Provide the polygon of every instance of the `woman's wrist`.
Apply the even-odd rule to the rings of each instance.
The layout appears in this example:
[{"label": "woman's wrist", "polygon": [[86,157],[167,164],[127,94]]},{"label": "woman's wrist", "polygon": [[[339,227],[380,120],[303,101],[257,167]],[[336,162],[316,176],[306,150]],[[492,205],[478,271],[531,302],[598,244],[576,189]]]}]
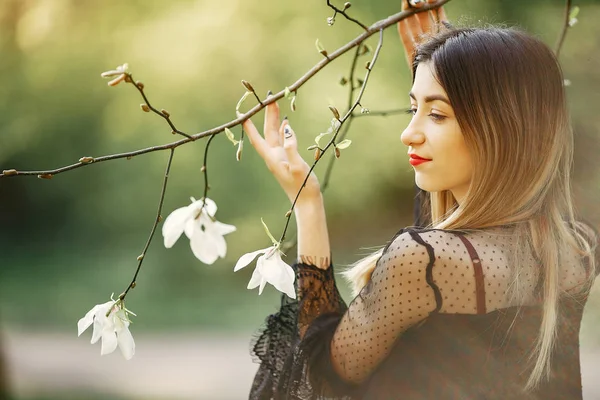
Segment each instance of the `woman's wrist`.
[{"label": "woman's wrist", "polygon": [[298,260],[306,264],[314,265],[320,268],[325,269],[329,267],[331,261],[330,256],[330,248],[326,218],[322,195],[319,192],[319,195],[311,198],[306,198],[296,204],[295,211],[298,233]]}]

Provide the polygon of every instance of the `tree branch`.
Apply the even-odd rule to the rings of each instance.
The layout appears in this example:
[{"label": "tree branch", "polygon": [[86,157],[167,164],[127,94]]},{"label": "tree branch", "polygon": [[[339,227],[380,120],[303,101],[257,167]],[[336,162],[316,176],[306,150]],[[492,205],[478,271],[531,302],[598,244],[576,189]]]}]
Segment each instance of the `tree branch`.
[{"label": "tree branch", "polygon": [[[55,175],[68,171],[101,162],[124,158],[131,158],[140,155],[163,150],[172,149],[195,140],[220,133],[226,128],[235,127],[254,115],[268,105],[284,97],[286,91],[282,90],[266,99],[235,119],[214,128],[195,134],[175,142],[118,154],[96,157],[90,162],[81,162],[50,170],[20,171],[13,169],[5,170],[0,174],[0,178],[15,176],[35,176],[49,178]],[[373,34],[382,30],[413,14],[430,10],[444,5],[451,0],[442,0],[438,3],[424,6],[418,9],[411,9],[394,14],[373,24],[364,32],[351,41],[339,48],[322,59],[288,88],[292,92],[296,91],[327,65],[351,49],[359,45]]]},{"label": "tree branch", "polygon": [[566,0],[565,8],[564,21],[561,33],[557,42],[555,53],[556,57],[558,58],[568,30],[570,26],[569,22],[571,9],[571,0]]},{"label": "tree branch", "polygon": [[138,265],[135,273],[131,282],[123,293],[119,297],[120,300],[124,300],[130,289],[134,288],[136,285],[136,280],[139,273],[145,257],[147,251],[151,243],[158,224],[162,220],[161,213],[165,195],[166,191],[167,183],[175,149],[172,147],[169,157],[164,177],[159,201],[157,214],[149,236],[141,254],[138,257]]},{"label": "tree branch", "polygon": [[[380,35],[378,44],[372,59],[368,64],[364,80],[354,104],[349,108],[344,116],[340,120],[338,117],[339,125],[331,139],[322,151],[320,156],[316,157],[299,190],[291,206],[290,211],[294,210],[296,203],[312,172],[321,158],[332,145],[335,148],[336,139],[344,123],[352,114],[355,108],[359,105],[363,95],[371,73],[376,62],[383,44],[383,33],[384,27],[379,30]],[[282,234],[278,243],[284,243],[285,237],[289,224],[291,218],[292,212],[288,212],[286,218],[286,223]]]}]

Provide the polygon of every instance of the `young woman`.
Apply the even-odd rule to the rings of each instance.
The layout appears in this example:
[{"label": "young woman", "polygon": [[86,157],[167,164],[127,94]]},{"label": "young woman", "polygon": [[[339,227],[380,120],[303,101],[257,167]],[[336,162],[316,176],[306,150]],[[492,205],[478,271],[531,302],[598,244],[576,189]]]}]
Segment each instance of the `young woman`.
[{"label": "young woman", "polygon": [[[570,172],[573,159],[573,138],[567,110],[561,69],[552,51],[541,41],[518,30],[497,28],[443,29],[412,49],[420,31],[430,33],[432,26],[422,15],[402,22],[399,29],[413,70],[413,84],[409,96],[413,118],[399,138],[407,146],[417,185],[427,196],[429,226],[403,228],[382,250],[361,261],[344,274],[352,281],[357,295],[347,307],[338,292],[334,278],[323,201],[316,176],[311,176],[294,209],[298,227],[298,261],[295,265],[297,302],[283,296],[280,312],[267,318],[267,327],[252,348],[261,363],[251,390],[250,399],[581,399],[578,333],[584,305],[595,277],[597,232],[576,219],[571,195]],[[297,151],[296,137],[287,119],[280,124],[277,104],[270,104],[266,109],[264,139],[249,120],[244,123],[249,139],[292,201],[310,168]]]}]

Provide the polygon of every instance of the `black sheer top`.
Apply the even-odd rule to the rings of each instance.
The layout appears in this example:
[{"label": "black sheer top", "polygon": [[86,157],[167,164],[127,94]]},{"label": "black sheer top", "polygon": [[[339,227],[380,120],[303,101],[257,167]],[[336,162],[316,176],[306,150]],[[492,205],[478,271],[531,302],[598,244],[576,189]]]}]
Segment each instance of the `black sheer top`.
[{"label": "black sheer top", "polygon": [[[529,359],[539,331],[542,313],[539,298],[540,267],[532,254],[520,251],[510,227],[496,227],[473,233],[431,229],[407,228],[401,230],[386,247],[368,283],[347,307],[336,288],[333,267],[324,270],[302,263],[295,264],[297,292],[297,301],[282,295],[280,311],[268,317],[265,328],[253,342],[251,351],[260,365],[250,392],[251,399],[582,399],[579,355],[579,329],[587,293],[583,284],[591,272],[570,261],[581,259],[575,254],[567,255],[560,274],[561,286],[566,294],[560,299],[557,342],[552,360],[551,377],[531,393],[522,391],[536,359]],[[516,278],[511,269],[516,257],[520,260],[522,273]]]}]

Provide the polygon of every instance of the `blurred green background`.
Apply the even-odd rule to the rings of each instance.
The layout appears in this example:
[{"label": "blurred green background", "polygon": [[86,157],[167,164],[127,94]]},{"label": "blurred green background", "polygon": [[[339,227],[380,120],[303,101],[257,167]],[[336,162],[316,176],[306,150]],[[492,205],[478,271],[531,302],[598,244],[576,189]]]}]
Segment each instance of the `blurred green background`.
[{"label": "blurred green background", "polygon": [[[99,74],[127,61],[135,78],[143,81],[152,105],[169,110],[176,127],[192,135],[235,118],[235,105],[244,91],[240,79],[249,80],[260,95],[285,88],[321,59],[313,44],[318,37],[329,52],[360,34],[360,28],[339,17],[332,28],[325,21],[332,14],[324,1],[147,1],[3,0],[0,4],[0,169],[46,170],[76,162],[80,157],[113,154],[175,141],[163,119],[140,111],[141,98],[130,84],[109,88]],[[154,218],[168,152],[156,152],[142,156],[93,165],[43,180],[27,177],[0,179],[0,325],[4,333],[4,351],[15,398],[31,399],[43,393],[60,398],[104,398],[102,392],[125,398],[187,398],[184,394],[154,395],[86,386],[86,377],[70,378],[76,384],[57,387],[43,380],[44,370],[33,376],[28,366],[42,364],[43,349],[29,360],[20,350],[76,342],[76,354],[64,354],[63,362],[80,355],[87,365],[110,358],[108,380],[118,370],[127,375],[128,365],[116,354],[99,359],[99,346],[89,346],[90,332],[77,339],[75,324],[93,305],[107,301],[111,293],[119,294],[131,279]],[[148,344],[167,347],[174,341],[229,346],[220,339],[230,337],[243,349],[242,360],[248,359],[246,343],[267,314],[277,309],[278,293],[269,285],[261,297],[245,288],[254,266],[233,274],[233,266],[241,254],[270,245],[259,221],[262,216],[276,237],[282,231],[289,202],[248,142],[241,162],[235,162],[235,149],[222,134],[213,141],[208,163],[211,186],[209,196],[219,204],[218,220],[236,226],[238,231],[227,236],[228,256],[208,267],[195,259],[184,237],[171,249],[164,249],[159,227],[134,290],[128,296],[127,307],[138,314],[131,329],[136,338],[150,337]],[[396,231],[412,222],[413,177],[400,136],[409,116],[357,118],[350,133],[353,144],[336,163],[331,184],[325,195],[334,262],[345,266],[370,251],[369,247],[383,245]],[[598,166],[600,118],[600,4],[594,0],[573,2],[581,8],[578,24],[569,31],[561,55],[576,136],[575,191],[579,214],[599,226]],[[564,19],[564,1],[453,0],[445,7],[451,21],[466,24],[500,23],[521,26],[554,47]],[[282,115],[287,113],[304,149],[330,124],[329,103],[344,109],[348,89],[337,84],[341,76],[348,74],[351,52],[327,67],[298,91],[297,112],[291,113],[288,101],[281,101]],[[409,106],[410,73],[394,26],[385,32],[384,46],[361,104],[373,111]],[[206,139],[176,149],[162,215],[189,203],[189,196],[201,197],[204,183],[200,170]],[[399,10],[401,1],[354,1],[350,13],[368,25]],[[593,294],[584,321],[582,343],[592,349],[600,348],[600,296]],[[237,398],[247,391],[252,367],[247,367],[241,389],[218,398]],[[237,375],[226,364],[211,369]],[[189,398],[217,398],[194,391]],[[203,364],[191,355],[183,363]],[[145,351],[139,338],[137,359]],[[174,358],[165,370],[182,363]],[[262,125],[262,112],[252,119]],[[316,170],[322,178],[326,162]],[[66,379],[57,368],[55,379]],[[249,97],[243,109],[255,103]],[[368,41],[374,49],[378,38]]]}]

